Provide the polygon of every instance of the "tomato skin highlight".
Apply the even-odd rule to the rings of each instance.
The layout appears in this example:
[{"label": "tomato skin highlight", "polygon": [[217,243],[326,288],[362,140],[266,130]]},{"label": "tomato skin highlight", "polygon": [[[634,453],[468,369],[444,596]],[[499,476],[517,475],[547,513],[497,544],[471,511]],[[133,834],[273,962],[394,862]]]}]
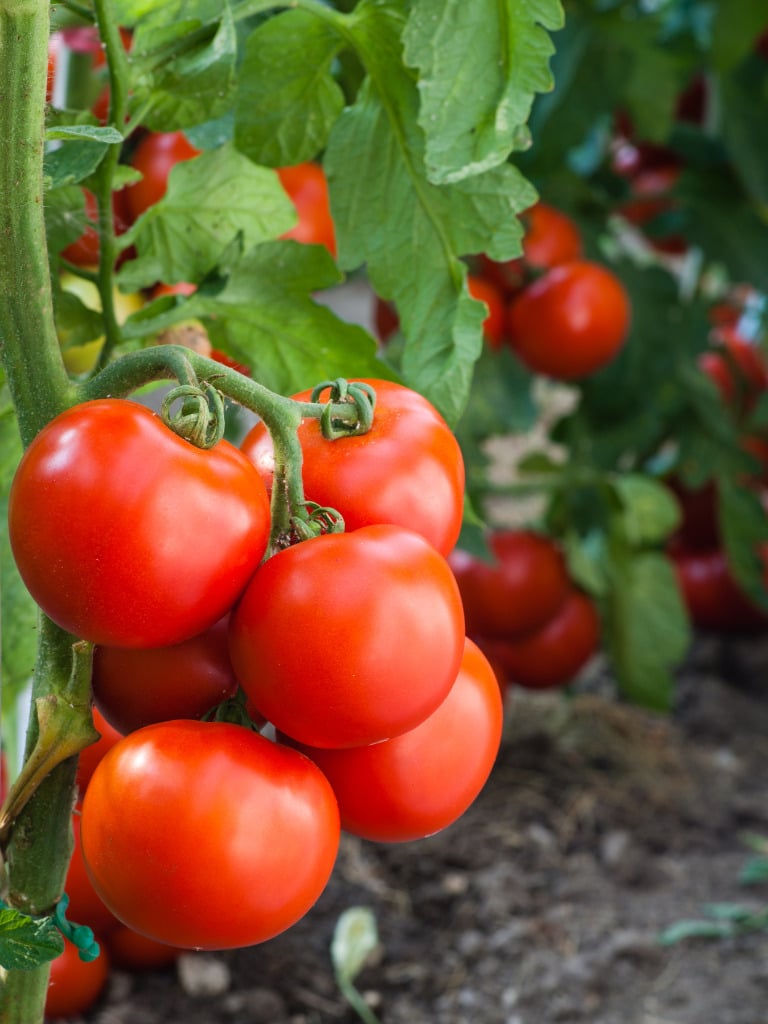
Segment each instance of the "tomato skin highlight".
[{"label": "tomato skin highlight", "polygon": [[574,589],[554,617],[542,627],[526,636],[493,644],[492,650],[506,672],[510,683],[529,689],[547,689],[566,685],[576,676],[598,650],[600,641],[600,622],[594,602],[584,593]]},{"label": "tomato skin highlight", "polygon": [[[303,454],[302,470],[306,499],[337,509],[342,514],[347,532],[383,522],[401,526],[422,534],[439,552],[446,556],[454,546],[462,525],[465,472],[461,449],[446,422],[426,398],[407,387],[388,381],[367,379],[377,393],[373,427],[365,434],[328,441],[322,435],[318,419],[304,418],[298,432]],[[240,445],[271,491],[274,463],[272,442],[264,425],[257,423]],[[310,401],[310,390],[292,396],[299,401]],[[321,394],[321,400],[328,400],[328,392]]]},{"label": "tomato skin highlight", "polygon": [[460,671],[447,697],[424,722],[402,735],[368,746],[334,750],[298,747],[318,765],[329,780],[339,803],[343,830],[375,842],[401,842],[424,838],[450,825],[467,810],[485,784],[493,766],[501,740],[503,713],[502,700],[496,675],[485,656],[472,641],[466,640]]},{"label": "tomato skin highlight", "polygon": [[551,619],[567,598],[571,586],[563,553],[550,538],[531,530],[495,530],[488,536],[488,545],[496,561],[492,564],[460,549],[455,549],[448,558],[457,581],[462,597],[468,634],[505,639],[530,633]]},{"label": "tomato skin highlight", "polygon": [[512,349],[532,371],[558,379],[575,380],[588,376],[611,362],[618,354],[626,339],[630,323],[630,302],[622,283],[609,269],[588,261],[573,261],[554,267],[526,288],[509,306],[507,325]]},{"label": "tomato skin highlight", "polygon": [[236,694],[237,682],[229,659],[227,615],[207,631],[179,644],[168,647],[139,649],[97,646],[94,651],[93,672],[93,691],[95,704],[108,722],[123,734],[156,722],[180,718],[200,718],[218,704]]},{"label": "tomato skin highlight", "polygon": [[105,987],[108,979],[109,969],[108,958],[103,949],[97,958],[88,962],[80,960],[78,947],[65,938],[63,953],[51,962],[50,975],[45,1005],[45,1019],[72,1018],[86,1012],[95,1004]]},{"label": "tomato skin highlight", "polygon": [[395,526],[377,525],[342,534],[328,534],[302,542],[275,554],[259,568],[231,616],[230,653],[236,674],[251,703],[281,732],[302,743],[319,747],[345,747],[377,742],[413,728],[435,710],[450,690],[460,665],[464,638],[464,620],[459,591],[447,562],[418,534]]},{"label": "tomato skin highlight", "polygon": [[180,721],[156,724],[133,732],[111,750],[95,771],[82,805],[82,852],[95,889],[121,922],[143,935],[179,948],[225,949],[252,945],[277,935],[301,918],[318,899],[333,869],[339,843],[339,817],[335,797],[324,775],[303,755],[240,726],[221,722]]},{"label": "tomato skin highlight", "polygon": [[102,399],[75,406],[51,421],[35,438],[23,456],[12,483],[9,504],[9,536],[20,574],[33,597],[53,622],[74,635],[106,646],[159,647],[181,642],[210,627],[230,609],[263,556],[269,536],[269,501],[263,484],[244,455],[225,440],[203,452],[176,435],[151,410],[128,400]]}]

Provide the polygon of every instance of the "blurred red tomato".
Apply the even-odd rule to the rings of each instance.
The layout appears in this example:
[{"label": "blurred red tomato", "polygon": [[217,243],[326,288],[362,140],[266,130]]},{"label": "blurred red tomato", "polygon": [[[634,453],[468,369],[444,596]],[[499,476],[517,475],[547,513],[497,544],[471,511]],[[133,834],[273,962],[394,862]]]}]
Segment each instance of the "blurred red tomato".
[{"label": "blurred red tomato", "polygon": [[158,941],[137,932],[125,925],[118,923],[104,937],[103,942],[112,966],[125,970],[138,972],[167,966],[175,962],[184,950]]},{"label": "blurred red tomato", "polygon": [[95,960],[86,962],[81,960],[76,946],[65,938],[64,943],[64,952],[51,962],[50,977],[45,1006],[45,1015],[47,1019],[71,1018],[83,1014],[96,1003],[106,984],[109,972],[108,958],[103,951]]},{"label": "blurred red tomato", "polygon": [[306,244],[324,244],[332,255],[336,255],[335,227],[331,214],[328,186],[324,171],[320,165],[312,162],[278,168],[277,172],[283,187],[294,204],[298,218],[298,224],[282,236]]},{"label": "blurred red tomato", "polygon": [[82,750],[79,757],[76,781],[80,794],[84,793],[97,765],[110,748],[116,744],[122,737],[121,733],[106,721],[97,708],[93,708],[93,715],[94,724],[100,735],[100,739]]},{"label": "blurred red tomato", "polygon": [[169,175],[175,164],[198,156],[201,151],[191,144],[182,131],[165,133],[148,133],[139,143],[131,159],[132,166],[143,174],[142,179],[126,188],[127,203],[132,221],[136,220],[144,211],[158,202],[165,195]]},{"label": "blurred red tomato", "polygon": [[768,627],[768,614],[755,605],[741,589],[734,579],[724,552],[718,548],[707,551],[696,551],[673,547],[670,551],[682,595],[694,624],[705,629],[727,632],[754,631]]}]

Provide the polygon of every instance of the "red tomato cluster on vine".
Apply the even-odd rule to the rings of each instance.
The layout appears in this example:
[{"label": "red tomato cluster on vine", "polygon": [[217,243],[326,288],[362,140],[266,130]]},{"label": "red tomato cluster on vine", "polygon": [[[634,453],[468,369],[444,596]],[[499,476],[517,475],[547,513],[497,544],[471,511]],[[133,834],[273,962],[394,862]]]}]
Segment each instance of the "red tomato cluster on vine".
[{"label": "red tomato cluster on vine", "polygon": [[[270,435],[258,427],[239,449],[224,441],[202,450],[179,436],[146,407],[124,399],[101,399],[77,405],[52,420],[29,445],[16,472],[9,501],[9,537],[20,574],[40,607],[59,627],[95,644],[93,677],[94,719],[102,738],[80,756],[75,851],[67,880],[73,919],[95,928],[114,963],[154,959],[141,944],[158,944],[167,959],[183,948],[229,948],[262,942],[289,927],[314,906],[333,870],[342,827],[367,838],[394,842],[419,838],[452,824],[477,796],[491,770],[501,740],[502,698],[489,660],[466,636],[462,595],[446,556],[456,543],[463,512],[464,466],[457,442],[444,420],[423,397],[396,383],[363,381],[376,395],[374,422],[367,433],[326,440],[308,415],[298,429],[307,502],[338,505],[347,528],[298,541],[292,536],[268,552],[275,467]],[[470,727],[473,755],[457,758],[458,736]],[[278,743],[258,731],[266,721],[277,730]],[[70,528],[62,537],[63,505]],[[323,387],[314,400],[332,398]]]},{"label": "red tomato cluster on vine", "polygon": [[[693,624],[706,629],[727,632],[760,630],[768,627],[768,613],[751,600],[737,582],[724,549],[718,511],[719,497],[717,482],[711,479],[695,489],[687,486],[675,475],[666,480],[680,504],[681,523],[668,544],[668,552],[673,562],[681,591]],[[714,384],[722,401],[724,414],[731,417],[739,429],[741,447],[753,458],[754,470],[744,476],[742,484],[759,494],[764,505],[768,506],[768,438],[751,430],[747,422],[759,399],[768,392],[768,364],[759,347],[739,333],[740,308],[737,302],[722,303],[713,308],[709,348],[699,356],[698,367]],[[768,550],[760,553],[768,579]]]},{"label": "red tomato cluster on vine", "polygon": [[467,632],[486,653],[505,682],[531,689],[547,689],[566,685],[576,677],[600,648],[600,620],[594,600],[572,583],[562,551],[552,539],[535,531],[520,529],[500,529],[489,532],[488,541],[492,562],[457,547],[448,558],[459,585],[465,610]]},{"label": "red tomato cluster on vine", "polygon": [[[482,328],[486,344],[495,351],[508,346],[531,372],[566,381],[578,381],[596,372],[616,359],[628,336],[631,318],[630,298],[620,279],[606,266],[584,258],[580,230],[572,219],[550,204],[539,202],[523,215],[525,231],[522,258],[499,263],[480,256],[467,275],[468,293],[487,306]],[[393,305],[377,297],[374,309],[374,320],[379,339],[385,343],[400,325]]]}]

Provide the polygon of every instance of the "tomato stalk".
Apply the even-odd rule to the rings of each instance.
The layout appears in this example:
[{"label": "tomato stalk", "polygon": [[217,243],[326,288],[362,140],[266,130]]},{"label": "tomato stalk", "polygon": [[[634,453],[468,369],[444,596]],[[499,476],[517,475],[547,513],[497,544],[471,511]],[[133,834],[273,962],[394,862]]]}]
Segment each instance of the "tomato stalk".
[{"label": "tomato stalk", "polygon": [[[48,0],[0,0],[0,247],[0,355],[17,416],[22,443],[27,446],[46,423],[78,399],[62,361],[54,324],[43,210],[43,156],[49,25]],[[7,901],[11,907],[33,913],[48,912],[60,897],[71,852],[71,814],[77,758],[69,756],[50,773],[14,819],[5,853]],[[75,675],[84,692],[73,715],[84,735],[91,719],[86,686],[87,672],[72,673],[72,638],[42,617],[32,695],[50,704],[51,698],[68,695]],[[34,1024],[42,1019],[49,968],[47,964],[29,971],[9,970],[0,989],[0,1023],[5,1024]],[[48,742],[35,719],[31,722],[27,744],[28,752]]]}]

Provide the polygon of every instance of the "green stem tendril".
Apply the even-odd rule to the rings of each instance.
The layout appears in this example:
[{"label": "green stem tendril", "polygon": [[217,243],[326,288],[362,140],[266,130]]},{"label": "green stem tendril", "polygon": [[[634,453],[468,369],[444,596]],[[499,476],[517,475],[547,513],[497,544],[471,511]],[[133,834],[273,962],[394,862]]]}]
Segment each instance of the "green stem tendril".
[{"label": "green stem tendril", "polygon": [[95,960],[100,955],[100,947],[95,938],[93,930],[89,926],[75,924],[67,919],[66,913],[69,903],[69,896],[65,892],[56,905],[53,916],[54,923],[65,938],[77,947],[79,956],[82,961],[87,962]]},{"label": "green stem tendril", "polygon": [[[201,385],[184,384],[172,389],[166,396],[161,406],[161,417],[168,427],[196,447],[204,449],[212,448],[223,438],[225,430],[225,413],[223,399],[220,392],[207,380]],[[171,414],[171,406],[180,399],[182,403],[180,411],[175,414]]]},{"label": "green stem tendril", "polygon": [[[329,440],[366,433],[371,429],[376,401],[376,394],[373,387],[363,382],[349,382],[342,378],[336,380],[323,382],[313,389],[311,396],[312,403],[318,403],[322,392],[329,388],[331,392],[330,399],[325,403],[320,418],[320,424],[323,436]],[[338,404],[352,404],[356,411],[356,418],[338,417]]]}]

